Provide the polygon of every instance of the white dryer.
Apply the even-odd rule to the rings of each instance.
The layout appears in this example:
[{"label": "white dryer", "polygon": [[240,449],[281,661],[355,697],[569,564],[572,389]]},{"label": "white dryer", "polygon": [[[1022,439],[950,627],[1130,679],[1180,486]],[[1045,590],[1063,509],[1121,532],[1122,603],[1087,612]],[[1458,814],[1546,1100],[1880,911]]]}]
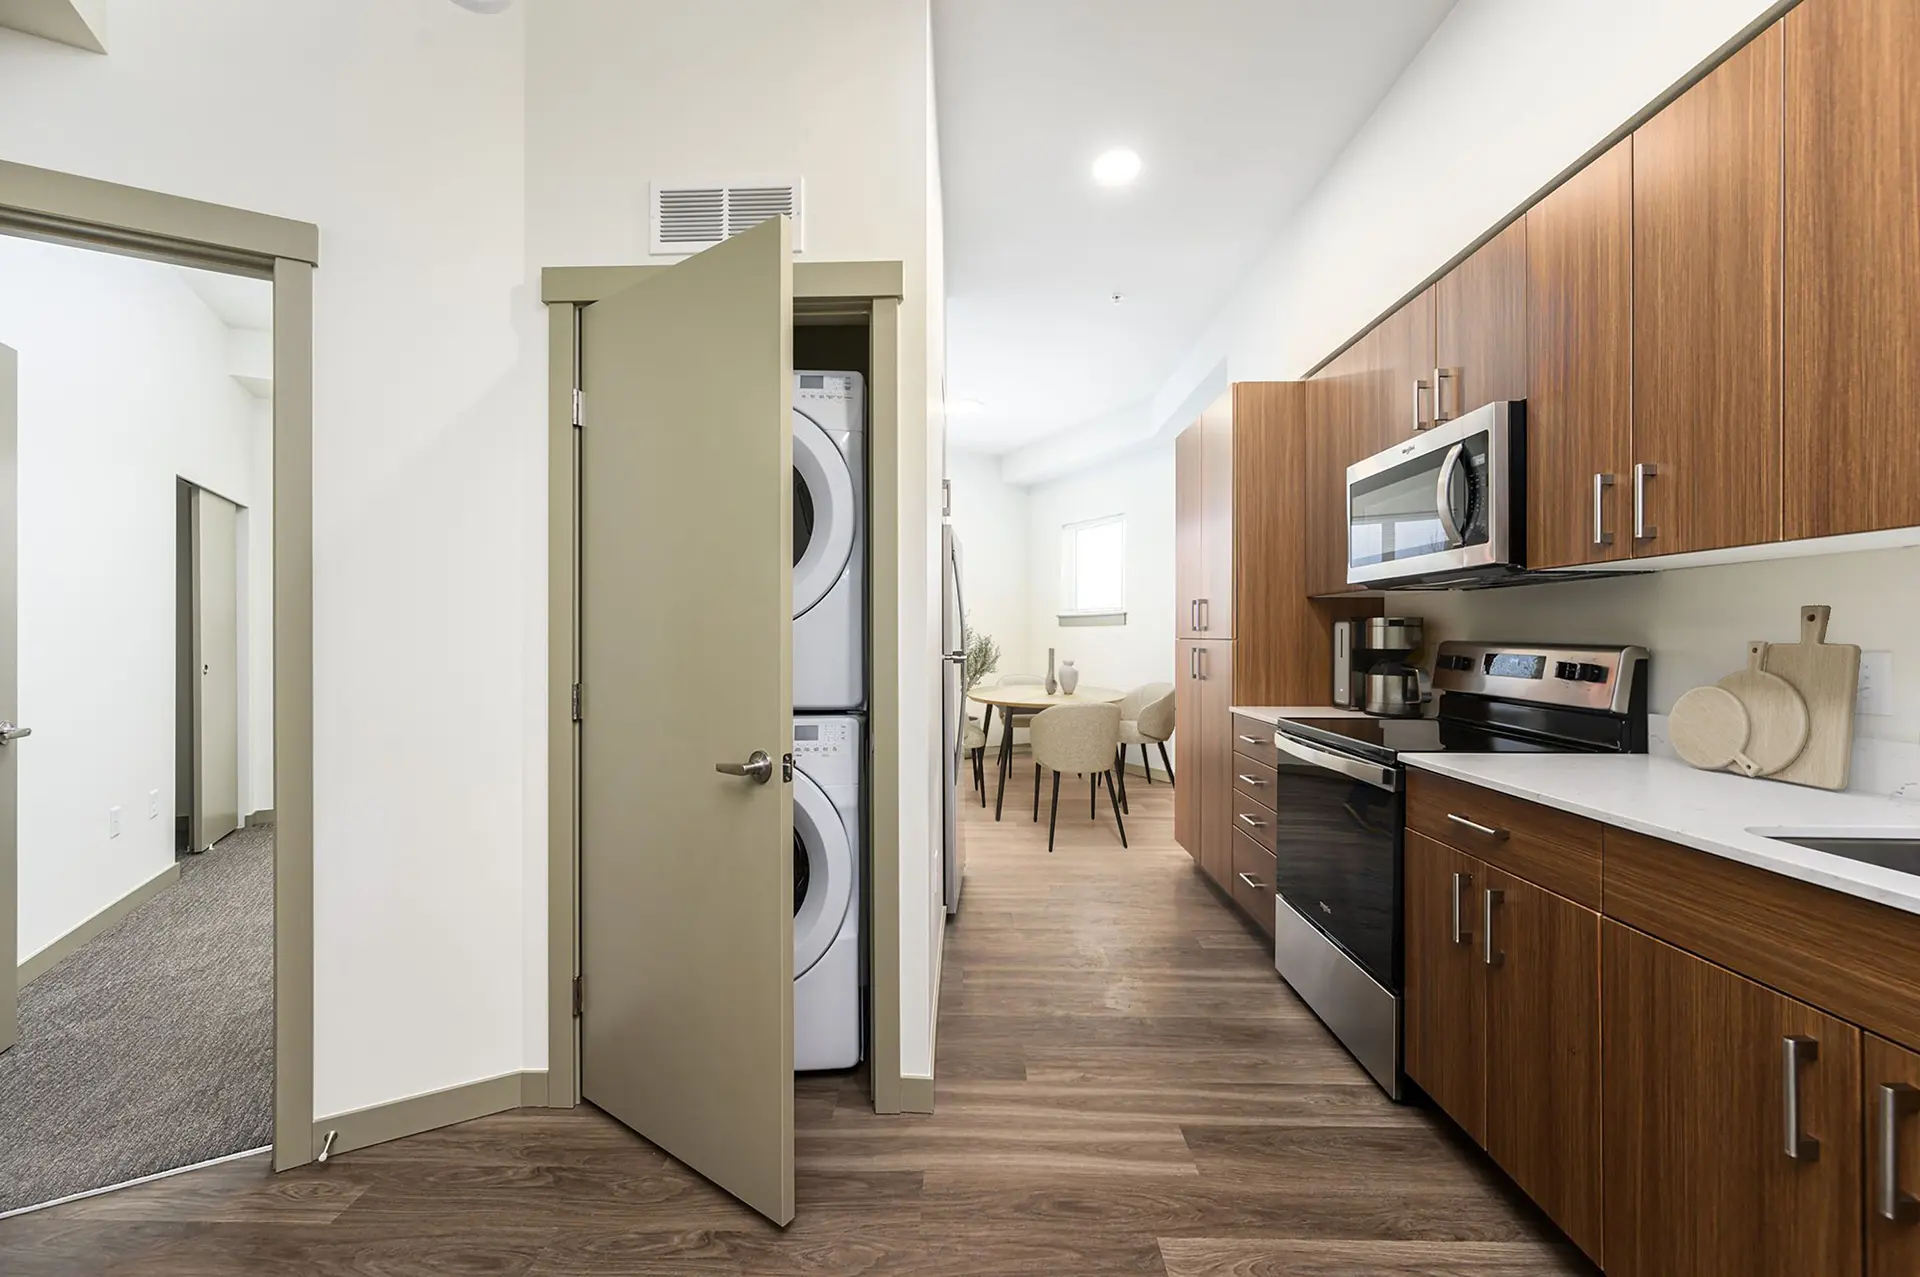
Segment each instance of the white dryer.
[{"label": "white dryer", "polygon": [[794,376],[792,420],[793,488],[793,602],[792,655],[793,706],[800,711],[841,711],[865,708],[864,592],[866,443],[863,376],[852,372],[797,372]]},{"label": "white dryer", "polygon": [[850,716],[794,717],[794,881],[794,1058],[796,1070],[850,1069],[864,1058],[861,1013],[861,788],[863,747],[861,720]]}]

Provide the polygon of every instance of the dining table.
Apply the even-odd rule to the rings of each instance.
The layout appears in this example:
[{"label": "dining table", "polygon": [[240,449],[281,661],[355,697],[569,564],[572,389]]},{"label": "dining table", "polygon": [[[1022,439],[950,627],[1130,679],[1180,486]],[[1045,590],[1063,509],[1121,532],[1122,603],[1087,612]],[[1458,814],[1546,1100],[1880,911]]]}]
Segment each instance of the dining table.
[{"label": "dining table", "polygon": [[997,760],[998,783],[995,802],[995,821],[1001,820],[1006,789],[1011,771],[1013,751],[1013,728],[1015,715],[1031,715],[1056,706],[1082,704],[1115,704],[1125,699],[1124,690],[1084,685],[1077,686],[1074,692],[1048,692],[1043,684],[1000,684],[976,687],[968,693],[968,698],[986,707],[982,733],[990,736],[993,710],[999,707],[1004,717],[1003,738]]}]

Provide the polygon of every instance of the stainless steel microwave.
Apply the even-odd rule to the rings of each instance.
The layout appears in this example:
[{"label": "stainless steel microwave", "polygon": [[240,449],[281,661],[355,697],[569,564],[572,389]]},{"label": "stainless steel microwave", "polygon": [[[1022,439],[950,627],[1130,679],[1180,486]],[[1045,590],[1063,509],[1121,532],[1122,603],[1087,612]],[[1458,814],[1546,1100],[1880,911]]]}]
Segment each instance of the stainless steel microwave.
[{"label": "stainless steel microwave", "polygon": [[1515,401],[1488,404],[1347,468],[1346,503],[1349,583],[1377,588],[1465,588],[1501,584],[1525,574],[1525,403]]}]

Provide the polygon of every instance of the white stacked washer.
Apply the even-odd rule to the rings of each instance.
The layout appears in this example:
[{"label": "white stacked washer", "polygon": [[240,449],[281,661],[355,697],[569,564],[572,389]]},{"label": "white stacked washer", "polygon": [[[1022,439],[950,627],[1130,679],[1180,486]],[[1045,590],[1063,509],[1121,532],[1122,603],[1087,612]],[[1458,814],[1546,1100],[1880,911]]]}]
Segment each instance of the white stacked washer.
[{"label": "white stacked washer", "polygon": [[862,724],[855,716],[795,716],[794,721],[794,1058],[796,1071],[851,1068],[862,1060],[860,920]]},{"label": "white stacked washer", "polygon": [[794,708],[805,712],[838,712],[865,708],[865,432],[863,376],[854,372],[796,372],[793,390],[793,586],[792,667]]}]

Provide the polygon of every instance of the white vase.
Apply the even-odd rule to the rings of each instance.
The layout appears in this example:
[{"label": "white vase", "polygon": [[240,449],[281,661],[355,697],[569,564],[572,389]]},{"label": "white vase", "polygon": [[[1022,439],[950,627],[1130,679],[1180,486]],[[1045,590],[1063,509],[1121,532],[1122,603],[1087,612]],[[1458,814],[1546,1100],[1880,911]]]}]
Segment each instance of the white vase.
[{"label": "white vase", "polygon": [[1058,676],[1061,691],[1065,694],[1070,696],[1074,694],[1079,678],[1079,673],[1072,660],[1063,660],[1060,664]]}]

